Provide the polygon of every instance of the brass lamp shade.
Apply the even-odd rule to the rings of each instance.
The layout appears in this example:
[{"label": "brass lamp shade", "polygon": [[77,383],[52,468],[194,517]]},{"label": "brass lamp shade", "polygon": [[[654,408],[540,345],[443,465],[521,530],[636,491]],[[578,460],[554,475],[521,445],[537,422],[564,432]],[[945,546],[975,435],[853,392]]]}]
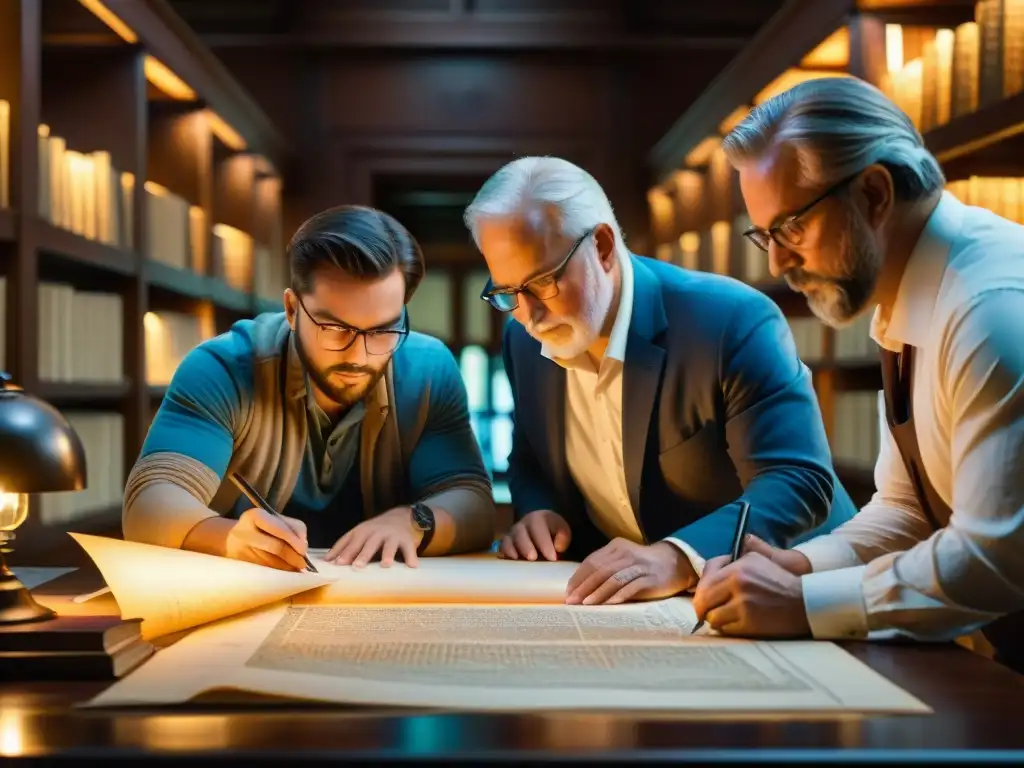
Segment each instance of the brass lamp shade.
[{"label": "brass lamp shade", "polygon": [[81,440],[65,417],[51,405],[28,394],[12,383],[9,374],[0,371],[0,625],[48,620],[54,616],[54,611],[37,603],[30,593],[7,567],[3,556],[11,551],[10,544],[27,513],[27,494],[81,490],[86,487],[86,456]]},{"label": "brass lamp shade", "polygon": [[38,493],[83,490],[86,486],[86,457],[80,438],[60,411],[44,401],[28,394],[11,382],[10,374],[0,371],[0,491],[8,493]]}]

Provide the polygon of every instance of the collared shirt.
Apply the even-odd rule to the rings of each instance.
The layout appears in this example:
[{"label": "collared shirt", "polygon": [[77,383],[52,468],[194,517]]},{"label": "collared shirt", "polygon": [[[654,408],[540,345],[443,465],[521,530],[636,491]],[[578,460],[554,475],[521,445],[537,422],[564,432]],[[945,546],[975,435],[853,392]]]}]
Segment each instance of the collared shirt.
[{"label": "collared shirt", "polygon": [[857,638],[898,634],[924,640],[951,640],[970,633],[1003,614],[1024,608],[1024,228],[983,210],[965,206],[945,192],[915,246],[891,307],[876,308],[871,335],[884,348],[898,352],[904,343],[915,347],[912,404],[923,466],[932,485],[954,514],[934,532],[922,511],[885,418],[884,398],[878,394],[881,449],[875,468],[876,493],[859,514],[833,532],[795,547],[809,558],[814,572],[802,578],[805,606],[813,635],[820,639]]},{"label": "collared shirt", "polygon": [[[359,446],[361,427],[366,411],[363,400],[353,404],[340,420],[334,423],[317,403],[307,380],[306,410],[309,428],[307,442],[298,479],[288,506],[304,510],[306,514],[322,510],[326,511],[345,483],[351,471],[358,471],[355,462]],[[283,514],[288,514],[287,507]]]},{"label": "collared shirt", "polygon": [[[618,537],[643,544],[643,537],[630,501],[623,460],[622,405],[623,371],[633,304],[633,269],[630,257],[619,258],[621,277],[619,302],[605,354],[598,364],[585,352],[572,359],[558,358],[546,345],[542,345],[542,354],[566,369],[565,445],[568,468],[585,501],[588,514],[596,526],[610,539]],[[685,553],[699,576],[705,562],[693,548],[676,538],[668,538]]]}]

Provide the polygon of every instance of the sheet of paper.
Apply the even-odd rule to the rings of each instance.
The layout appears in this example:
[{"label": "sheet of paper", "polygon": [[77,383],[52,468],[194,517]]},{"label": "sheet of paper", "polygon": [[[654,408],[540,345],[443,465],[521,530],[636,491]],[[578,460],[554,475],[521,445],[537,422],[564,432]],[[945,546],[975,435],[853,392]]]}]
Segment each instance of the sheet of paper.
[{"label": "sheet of paper", "polygon": [[567,583],[579,564],[572,562],[537,562],[504,560],[491,556],[421,558],[415,569],[400,562],[386,568],[372,562],[362,569],[328,564],[315,557],[310,557],[319,571],[330,578],[330,583],[297,598],[305,602],[327,604],[370,603],[463,603],[478,604],[539,603],[543,604],[564,603]]},{"label": "sheet of paper", "polygon": [[461,602],[472,603],[563,603],[568,580],[579,564],[567,562],[504,561],[491,554],[421,559],[415,569],[400,563],[385,568],[374,562],[362,569],[325,563],[322,551],[309,557],[320,573],[290,572],[210,555],[92,535],[70,533],[97,566],[121,610],[122,618],[141,618],[144,637],[151,639],[200,625],[297,595],[301,600],[315,604]]},{"label": "sheet of paper", "polygon": [[679,598],[663,602],[595,607],[552,605],[496,606],[443,604],[395,606],[274,605],[202,628],[157,655],[87,704],[88,708],[179,703],[206,691],[230,689],[329,702],[494,711],[555,710],[625,710],[751,713],[928,712],[929,708],[830,642],[760,642],[688,635],[695,618],[689,600]]},{"label": "sheet of paper", "polygon": [[96,564],[117,602],[123,619],[142,618],[141,631],[145,639],[151,639],[233,615],[260,606],[270,604],[292,595],[327,583],[333,576],[303,572],[289,572],[226,558],[141,543],[77,533],[69,533]]},{"label": "sheet of paper", "polygon": [[10,569],[25,587],[30,590],[63,576],[76,570],[75,568],[65,567],[46,567],[24,566],[15,566]]}]

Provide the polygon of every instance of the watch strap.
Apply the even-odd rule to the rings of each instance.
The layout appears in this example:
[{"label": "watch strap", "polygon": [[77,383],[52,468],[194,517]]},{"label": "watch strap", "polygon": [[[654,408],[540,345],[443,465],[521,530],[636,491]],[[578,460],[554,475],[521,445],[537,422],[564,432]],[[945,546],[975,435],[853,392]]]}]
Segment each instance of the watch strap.
[{"label": "watch strap", "polygon": [[[435,517],[432,509],[421,502],[415,502],[411,508],[411,513],[413,517],[413,523],[417,529],[423,531],[423,536],[417,548],[417,554],[422,554],[430,544],[434,533],[435,525]],[[425,527],[418,523],[419,519],[422,519],[429,524]]]}]

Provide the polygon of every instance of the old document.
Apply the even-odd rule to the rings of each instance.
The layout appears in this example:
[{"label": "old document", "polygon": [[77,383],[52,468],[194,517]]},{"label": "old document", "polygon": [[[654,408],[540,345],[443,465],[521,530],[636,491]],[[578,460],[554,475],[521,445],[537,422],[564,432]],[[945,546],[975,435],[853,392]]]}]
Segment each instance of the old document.
[{"label": "old document", "polygon": [[100,707],[179,703],[207,691],[229,689],[337,703],[498,711],[607,710],[780,713],[809,712],[929,712],[927,707],[833,644],[812,642],[771,643],[688,635],[695,619],[689,600],[678,598],[660,602],[594,607],[530,604],[511,606],[440,604],[339,606],[278,604],[206,626],[166,649],[86,705]]},{"label": "old document", "polygon": [[70,533],[96,565],[117,602],[123,618],[141,618],[143,636],[152,639],[195,627],[300,594],[303,601],[321,604],[458,602],[463,603],[562,603],[566,585],[577,564],[564,562],[503,561],[492,555],[421,559],[417,569],[398,564],[386,569],[375,563],[361,569],[324,563],[321,555],[310,554],[319,573],[290,572],[222,557],[99,536]]}]

